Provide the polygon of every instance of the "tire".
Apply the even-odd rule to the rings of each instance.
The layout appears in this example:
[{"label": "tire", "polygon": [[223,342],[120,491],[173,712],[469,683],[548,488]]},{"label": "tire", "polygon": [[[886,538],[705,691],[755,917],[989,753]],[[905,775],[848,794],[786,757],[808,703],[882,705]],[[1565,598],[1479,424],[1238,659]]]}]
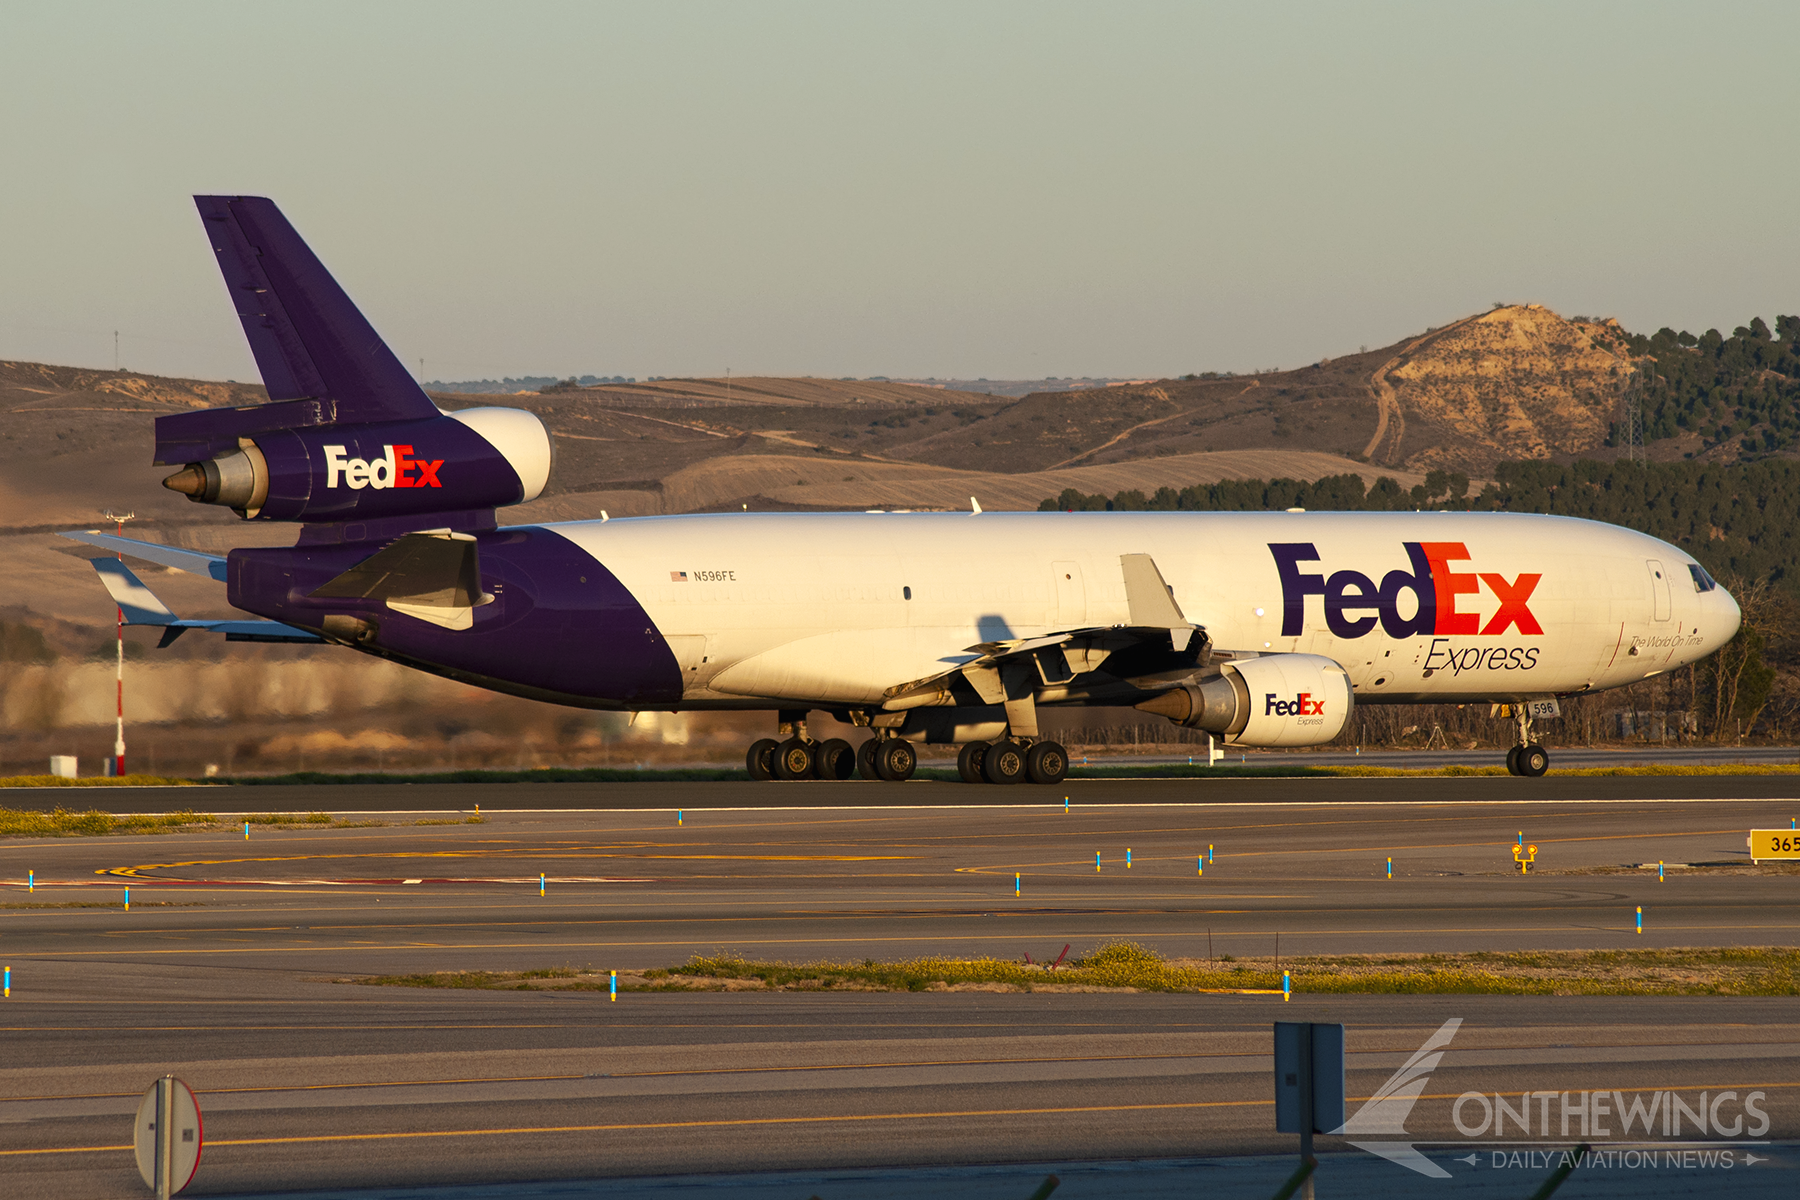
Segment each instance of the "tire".
[{"label": "tire", "polygon": [[894,738],[882,742],[875,754],[875,763],[880,778],[892,782],[904,782],[911,778],[917,766],[916,752],[910,743],[902,739]]},{"label": "tire", "polygon": [[1508,749],[1506,756],[1506,767],[1509,774],[1516,776],[1520,775],[1518,763],[1518,757],[1521,746],[1513,746]]},{"label": "tire", "polygon": [[1061,745],[1053,741],[1040,741],[1030,746],[1025,757],[1026,775],[1030,782],[1037,784],[1057,784],[1064,780],[1068,771],[1068,760],[1066,752]]},{"label": "tire", "polygon": [[856,764],[855,752],[848,742],[842,739],[833,738],[827,740],[818,746],[815,754],[814,777],[823,780],[848,780],[854,772]]},{"label": "tire", "polygon": [[1517,756],[1518,774],[1527,777],[1541,777],[1549,767],[1549,755],[1542,745],[1533,744],[1521,748]]},{"label": "tire", "polygon": [[802,780],[812,777],[814,758],[814,746],[797,738],[789,738],[778,745],[773,756],[773,773],[775,778],[786,781]]},{"label": "tire", "polygon": [[985,783],[986,779],[982,772],[983,759],[988,747],[986,743],[977,741],[965,744],[958,753],[957,770],[963,782],[973,784]]},{"label": "tire", "polygon": [[858,746],[855,753],[855,761],[858,773],[863,780],[874,781],[881,778],[876,768],[874,755],[880,744],[880,738],[872,736]]},{"label": "tire", "polygon": [[763,738],[753,742],[748,751],[746,759],[746,769],[752,779],[758,781],[768,781],[774,778],[773,769],[773,757],[778,744],[774,739]]},{"label": "tire", "polygon": [[983,757],[983,774],[989,782],[997,784],[1013,784],[1024,778],[1026,769],[1026,748],[1015,741],[1004,739],[991,743]]}]

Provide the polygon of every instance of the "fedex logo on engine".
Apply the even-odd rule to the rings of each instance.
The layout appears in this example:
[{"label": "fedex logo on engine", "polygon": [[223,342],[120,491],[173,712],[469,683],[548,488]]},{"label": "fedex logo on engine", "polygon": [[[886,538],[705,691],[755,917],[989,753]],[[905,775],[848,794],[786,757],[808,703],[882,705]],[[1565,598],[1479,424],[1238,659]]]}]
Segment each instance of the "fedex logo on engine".
[{"label": "fedex logo on engine", "polygon": [[[1300,565],[1321,559],[1312,543],[1269,543],[1278,570],[1283,596],[1282,636],[1297,636],[1304,632],[1307,596],[1321,596],[1327,627],[1336,638],[1359,638],[1371,632],[1378,622],[1389,637],[1402,638],[1418,635],[1500,635],[1515,627],[1521,635],[1540,636],[1544,631],[1527,604],[1543,575],[1523,572],[1510,581],[1501,573],[1454,569],[1472,556],[1462,542],[1403,542],[1412,570],[1392,569],[1377,584],[1371,576],[1352,570],[1338,570],[1328,575],[1305,572]],[[1459,603],[1473,608],[1483,590],[1498,601],[1498,607],[1484,624],[1478,612],[1460,610]],[[1410,613],[1402,613],[1402,595],[1410,593]]]},{"label": "fedex logo on engine", "polygon": [[326,488],[337,489],[341,475],[344,484],[354,491],[369,487],[379,490],[390,488],[442,487],[436,474],[445,461],[412,458],[414,448],[411,444],[384,445],[384,455],[371,461],[360,458],[346,458],[346,447],[342,445],[323,446],[326,458]]},{"label": "fedex logo on engine", "polygon": [[1326,702],[1322,699],[1314,699],[1310,693],[1301,692],[1292,700],[1281,700],[1276,693],[1265,693],[1265,716],[1278,716],[1323,717]]}]

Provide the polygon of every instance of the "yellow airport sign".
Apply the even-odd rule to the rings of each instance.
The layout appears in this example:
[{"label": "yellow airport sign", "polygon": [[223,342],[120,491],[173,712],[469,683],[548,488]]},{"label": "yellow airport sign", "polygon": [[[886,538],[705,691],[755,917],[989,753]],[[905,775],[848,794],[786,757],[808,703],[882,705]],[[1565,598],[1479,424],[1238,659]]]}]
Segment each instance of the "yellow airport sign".
[{"label": "yellow airport sign", "polygon": [[1765,861],[1800,861],[1800,831],[1791,830],[1751,830],[1747,839],[1753,864]]}]

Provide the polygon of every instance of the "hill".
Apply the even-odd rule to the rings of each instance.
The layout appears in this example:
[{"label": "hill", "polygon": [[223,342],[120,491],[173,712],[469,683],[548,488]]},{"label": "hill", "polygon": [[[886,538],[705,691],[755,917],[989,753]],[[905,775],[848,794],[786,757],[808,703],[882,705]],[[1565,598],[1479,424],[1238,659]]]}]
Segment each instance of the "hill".
[{"label": "hill", "polygon": [[[995,395],[919,381],[746,378],[554,385],[504,398],[438,392],[444,408],[501,402],[537,411],[554,433],[558,462],[545,497],[509,515],[518,521],[727,509],[963,508],[972,494],[986,507],[1030,509],[1045,501],[1178,507],[1211,504],[1220,481],[1356,479],[1366,503],[1403,506],[1431,497],[1479,496],[1505,460],[1554,464],[1622,457],[1629,411],[1641,410],[1648,459],[1723,464],[1793,454],[1800,445],[1800,319],[1777,316],[1773,332],[1759,319],[1732,332],[1630,334],[1611,320],[1566,319],[1538,305],[1500,306],[1382,347],[1289,370],[1080,387],[1065,379],[1025,396]],[[155,414],[263,400],[258,385],[0,361],[0,531],[11,574],[34,609],[107,617],[75,549],[46,534],[96,521],[102,508],[134,509],[143,535],[202,548],[292,539],[287,528],[243,523],[218,509],[192,504],[157,485],[165,470],[148,465]],[[220,607],[214,588],[172,577],[173,600],[203,613]],[[1453,490],[1457,476],[1472,479],[1466,494]]]}]

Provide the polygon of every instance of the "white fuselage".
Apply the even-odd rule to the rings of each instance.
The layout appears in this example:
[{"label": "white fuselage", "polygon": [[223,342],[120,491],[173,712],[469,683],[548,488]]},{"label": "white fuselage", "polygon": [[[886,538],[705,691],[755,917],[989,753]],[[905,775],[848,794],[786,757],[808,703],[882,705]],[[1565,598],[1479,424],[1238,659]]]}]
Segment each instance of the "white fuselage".
[{"label": "white fuselage", "polygon": [[[1729,640],[1740,626],[1738,606],[1677,547],[1620,527],[1569,518],[1505,513],[1155,513],[722,514],[589,521],[550,526],[597,559],[630,590],[668,640],[684,675],[684,707],[730,706],[748,699],[879,706],[888,690],[968,662],[977,644],[1129,622],[1121,554],[1151,554],[1187,620],[1203,627],[1218,651],[1322,654],[1346,667],[1360,703],[1516,700],[1616,687],[1693,662]],[[1419,588],[1432,590],[1436,621],[1417,630]],[[1286,581],[1273,547],[1291,547]],[[1426,578],[1415,569],[1427,557],[1433,564]]]}]

